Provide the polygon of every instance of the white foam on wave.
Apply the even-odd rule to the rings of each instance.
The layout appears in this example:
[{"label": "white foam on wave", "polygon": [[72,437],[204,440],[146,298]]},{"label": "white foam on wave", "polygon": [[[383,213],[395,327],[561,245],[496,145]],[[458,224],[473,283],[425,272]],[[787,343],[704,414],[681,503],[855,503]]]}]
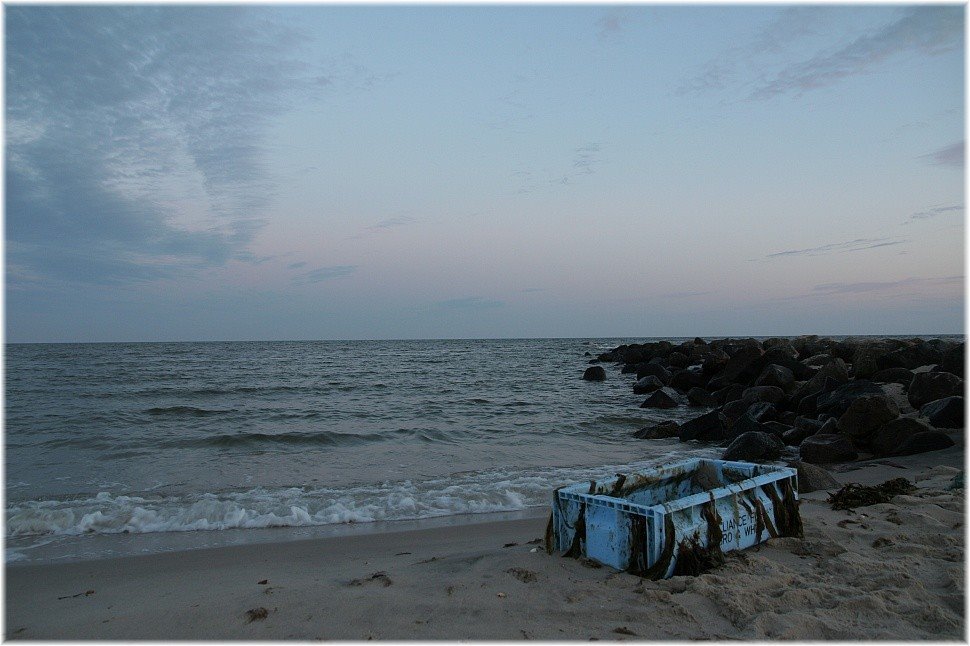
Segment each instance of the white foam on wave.
[{"label": "white foam on wave", "polygon": [[526,471],[496,470],[461,474],[422,481],[409,480],[343,488],[297,487],[270,490],[259,487],[241,491],[163,497],[147,492],[136,495],[117,495],[101,492],[91,498],[64,500],[36,500],[12,504],[7,511],[7,532],[10,537],[99,534],[200,531],[245,528],[291,527],[428,518],[452,515],[513,511],[549,504],[552,489],[563,484],[611,477],[619,472],[628,472],[656,464],[658,459],[628,464],[597,467],[550,468]]}]

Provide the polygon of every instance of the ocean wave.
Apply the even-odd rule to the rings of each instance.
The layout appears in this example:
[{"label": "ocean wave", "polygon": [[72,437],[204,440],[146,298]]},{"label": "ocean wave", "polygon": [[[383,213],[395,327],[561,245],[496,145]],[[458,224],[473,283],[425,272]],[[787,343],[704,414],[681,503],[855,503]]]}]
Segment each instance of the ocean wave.
[{"label": "ocean wave", "polygon": [[287,445],[348,446],[373,442],[379,442],[397,438],[416,438],[429,442],[447,442],[455,439],[445,432],[434,429],[399,428],[391,430],[369,433],[347,433],[335,431],[265,433],[255,432],[222,433],[201,437],[172,440],[159,444],[164,448],[217,447],[239,447],[276,444]]},{"label": "ocean wave", "polygon": [[656,458],[624,465],[609,465],[595,468],[568,467],[510,471],[496,470],[455,474],[450,477],[417,481],[409,480],[342,488],[320,487],[265,488],[181,496],[160,496],[148,492],[117,494],[102,491],[93,497],[67,500],[35,500],[14,504],[8,508],[6,516],[8,537],[97,534],[203,531],[231,529],[326,525],[342,523],[408,520],[454,515],[513,511],[548,505],[553,488],[564,484],[611,477],[619,472],[628,472],[652,466],[662,460]]},{"label": "ocean wave", "polygon": [[189,406],[179,405],[180,406],[158,407],[154,407],[143,411],[147,414],[155,416],[178,416],[201,417],[231,414],[237,412],[235,409],[206,409]]}]

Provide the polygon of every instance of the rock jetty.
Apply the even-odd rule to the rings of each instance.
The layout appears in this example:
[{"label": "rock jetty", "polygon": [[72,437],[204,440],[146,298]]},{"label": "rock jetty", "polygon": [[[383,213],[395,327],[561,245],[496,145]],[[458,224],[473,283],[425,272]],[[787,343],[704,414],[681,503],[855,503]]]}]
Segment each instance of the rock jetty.
[{"label": "rock jetty", "polygon": [[895,456],[948,448],[964,431],[964,386],[965,342],[939,339],[898,339],[862,337],[837,340],[815,336],[791,338],[705,340],[698,338],[677,345],[667,341],[622,345],[595,357],[597,364],[612,364],[629,377],[633,393],[648,395],[640,407],[679,408],[695,413],[699,407],[710,409],[679,423],[665,422],[636,431],[635,437],[651,439],[677,437],[682,441],[702,441],[726,447],[725,458],[744,460],[778,459],[784,446],[804,463],[827,464],[879,456]]}]

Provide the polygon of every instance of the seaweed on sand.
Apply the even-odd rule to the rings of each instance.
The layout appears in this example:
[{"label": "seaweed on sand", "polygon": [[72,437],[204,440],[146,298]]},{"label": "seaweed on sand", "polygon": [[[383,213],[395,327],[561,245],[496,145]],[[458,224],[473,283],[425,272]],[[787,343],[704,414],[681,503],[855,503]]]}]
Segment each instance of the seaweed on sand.
[{"label": "seaweed on sand", "polygon": [[916,487],[905,478],[895,478],[874,486],[866,486],[856,483],[848,483],[835,493],[830,495],[827,501],[834,510],[850,510],[857,507],[873,505],[890,501],[893,496],[913,492]]}]

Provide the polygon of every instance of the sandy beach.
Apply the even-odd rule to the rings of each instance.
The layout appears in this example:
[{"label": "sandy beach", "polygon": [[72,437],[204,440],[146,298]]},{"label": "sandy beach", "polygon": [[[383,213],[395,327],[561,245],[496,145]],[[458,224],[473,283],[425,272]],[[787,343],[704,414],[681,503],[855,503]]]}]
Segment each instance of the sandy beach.
[{"label": "sandy beach", "polygon": [[729,557],[724,566],[697,577],[678,577],[656,582],[549,554],[531,542],[543,535],[545,513],[521,520],[271,544],[252,545],[72,563],[7,567],[6,585],[6,637],[22,639],[499,639],[584,640],[727,639],[964,639],[964,491],[949,488],[964,462],[962,444],[944,451],[843,465],[835,476],[843,482],[878,483],[901,476],[917,483],[917,491],[885,503],[850,511],[831,511],[824,491],[802,495],[803,539],[782,538]]}]

